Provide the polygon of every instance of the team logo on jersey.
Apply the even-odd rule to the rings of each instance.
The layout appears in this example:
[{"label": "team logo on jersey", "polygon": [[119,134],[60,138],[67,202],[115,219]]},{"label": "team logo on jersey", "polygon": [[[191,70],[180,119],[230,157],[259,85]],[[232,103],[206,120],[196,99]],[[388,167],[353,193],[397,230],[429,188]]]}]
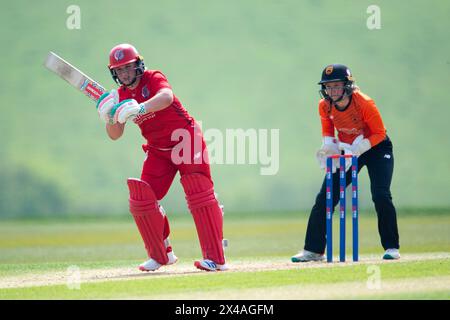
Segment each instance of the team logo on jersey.
[{"label": "team logo on jersey", "polygon": [[143,98],[149,98],[150,94],[149,90],[147,86],[144,86],[142,89],[141,93]]},{"label": "team logo on jersey", "polygon": [[123,59],[124,58],[124,54],[122,49],[118,49],[120,50],[116,50],[114,54],[114,59],[115,57],[116,61],[119,61]]},{"label": "team logo on jersey", "polygon": [[351,117],[352,121],[356,124],[360,123],[362,120],[360,116],[356,114],[352,114]]},{"label": "team logo on jersey", "polygon": [[328,66],[325,71],[326,76],[327,75],[330,75],[333,71],[333,66],[331,65],[332,66]]}]

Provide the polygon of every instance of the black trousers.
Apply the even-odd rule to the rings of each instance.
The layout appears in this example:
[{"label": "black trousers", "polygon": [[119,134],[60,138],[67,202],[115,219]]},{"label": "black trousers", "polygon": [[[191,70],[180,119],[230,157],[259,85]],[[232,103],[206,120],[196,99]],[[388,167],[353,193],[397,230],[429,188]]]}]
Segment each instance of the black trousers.
[{"label": "black trousers", "polygon": [[[365,166],[367,166],[369,176],[372,199],[374,203],[378,218],[378,229],[380,236],[382,245],[385,250],[389,248],[399,248],[399,240],[396,210],[393,204],[390,188],[394,166],[393,148],[392,143],[387,136],[386,139],[360,156],[358,159],[358,172]],[[310,251],[321,254],[325,252],[326,242],[326,181],[324,177],[322,186],[317,196],[309,218],[305,240],[305,244],[304,249]],[[336,206],[339,201],[339,183],[339,168],[333,176],[333,206]],[[351,182],[351,170],[347,170],[346,182],[348,186]]]}]

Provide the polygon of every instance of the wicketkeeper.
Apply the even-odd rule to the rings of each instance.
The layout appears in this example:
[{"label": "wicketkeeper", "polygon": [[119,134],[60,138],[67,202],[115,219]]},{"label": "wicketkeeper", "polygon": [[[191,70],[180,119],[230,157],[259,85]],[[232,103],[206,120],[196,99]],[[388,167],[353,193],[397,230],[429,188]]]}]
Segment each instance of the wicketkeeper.
[{"label": "wicketkeeper", "polygon": [[[323,98],[319,103],[319,111],[322,127],[323,145],[317,153],[317,158],[322,169],[326,169],[326,160],[328,156],[335,154],[352,154],[358,156],[358,171],[366,166],[369,174],[372,199],[374,203],[378,218],[378,229],[381,239],[381,243],[385,251],[383,259],[400,259],[399,239],[396,214],[396,210],[393,204],[390,189],[394,166],[393,147],[391,141],[387,135],[381,116],[373,100],[358,89],[348,67],[338,64],[326,66],[322,73],[320,92]],[[292,262],[320,261],[324,259],[324,253],[326,245],[326,180],[324,179],[321,189],[317,196],[309,218],[305,240],[304,250],[291,258]],[[333,165],[333,190],[339,190],[339,173],[335,171],[339,166],[339,159],[335,159]],[[351,158],[347,158],[346,163],[346,180],[347,186],[351,181]],[[333,207],[339,202],[339,192],[333,192]],[[335,128],[338,133],[336,140],[335,136]]]},{"label": "wicketkeeper", "polygon": [[129,207],[144,242],[149,259],[138,267],[143,271],[154,271],[164,265],[174,264],[177,260],[169,241],[170,228],[168,219],[159,202],[167,193],[177,172],[179,172],[187,203],[195,223],[202,252],[204,258],[194,263],[197,268],[208,271],[227,270],[222,244],[223,232],[223,213],[215,194],[212,181],[206,146],[200,128],[175,95],[164,74],[157,70],[146,70],[143,59],[135,48],[128,44],[120,44],[111,49],[109,57],[109,69],[114,80],[121,86],[102,95],[97,104],[99,116],[106,122],[106,130],[109,137],[114,140],[122,136],[127,122],[131,121],[138,125],[146,142],[142,147],[146,154],[140,179],[128,178],[129,196]]}]

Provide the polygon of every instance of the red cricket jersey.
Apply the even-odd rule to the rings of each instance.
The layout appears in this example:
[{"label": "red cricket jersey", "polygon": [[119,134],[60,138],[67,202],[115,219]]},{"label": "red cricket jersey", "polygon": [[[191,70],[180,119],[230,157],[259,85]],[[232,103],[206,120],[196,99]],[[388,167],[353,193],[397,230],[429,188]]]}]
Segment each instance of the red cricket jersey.
[{"label": "red cricket jersey", "polygon": [[[172,104],[164,109],[156,112],[150,112],[135,118],[134,121],[140,127],[142,136],[147,140],[148,145],[158,148],[171,148],[179,142],[177,141],[171,141],[171,135],[174,130],[191,126],[194,120],[188,113],[176,96],[174,94]],[[152,98],[157,92],[163,88],[167,88],[172,89],[163,73],[157,70],[146,70],[142,76],[138,85],[135,89],[131,90],[123,85],[118,89],[120,102],[127,99],[135,99],[139,104]]]}]

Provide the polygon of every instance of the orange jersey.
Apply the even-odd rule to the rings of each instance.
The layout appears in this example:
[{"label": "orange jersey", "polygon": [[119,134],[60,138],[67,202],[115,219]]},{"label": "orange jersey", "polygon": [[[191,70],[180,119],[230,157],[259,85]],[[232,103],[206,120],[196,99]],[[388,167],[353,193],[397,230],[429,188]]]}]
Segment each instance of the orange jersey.
[{"label": "orange jersey", "polygon": [[351,144],[356,137],[362,134],[370,141],[372,147],[384,140],[386,136],[386,131],[380,114],[373,100],[362,92],[358,90],[352,93],[350,105],[345,110],[341,111],[334,107],[330,107],[330,102],[322,98],[319,103],[319,111],[322,127],[322,136],[335,137],[335,127],[338,132],[338,140],[345,143]]}]

